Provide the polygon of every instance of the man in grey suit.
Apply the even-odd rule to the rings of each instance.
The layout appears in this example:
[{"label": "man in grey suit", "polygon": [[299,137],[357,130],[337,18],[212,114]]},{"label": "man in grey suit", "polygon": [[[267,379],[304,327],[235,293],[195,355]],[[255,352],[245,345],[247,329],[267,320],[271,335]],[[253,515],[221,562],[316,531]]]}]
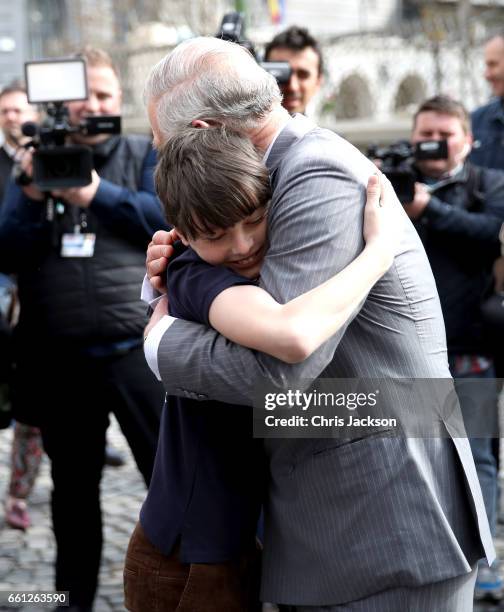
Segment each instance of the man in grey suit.
[{"label": "man in grey suit", "polygon": [[[467,439],[447,437],[417,439],[368,436],[355,440],[267,440],[266,448],[271,468],[263,563],[262,600],[279,602],[287,610],[426,611],[459,612],[471,610],[476,561],[485,555],[491,563],[494,553],[475,469]],[[348,143],[299,115],[291,119],[281,105],[275,80],[258,68],[248,53],[237,45],[214,39],[199,38],[181,44],[152,70],[146,90],[150,121],[158,145],[189,124],[205,128],[219,123],[246,134],[264,154],[274,190],[269,219],[270,247],[261,270],[261,285],[280,302],[285,302],[323,282],[352,261],[363,248],[362,217],[367,179],[376,168]],[[351,322],[302,364],[290,365],[231,343],[204,326],[155,313],[159,321],[150,332],[145,344],[146,358],[170,394],[251,406],[255,385],[265,380],[279,391],[322,376],[338,378],[449,378],[443,322],[434,280],[422,246],[412,226],[407,225],[402,247],[391,270],[377,283]],[[148,274],[153,277],[161,270],[166,249],[158,235],[148,257]]]}]

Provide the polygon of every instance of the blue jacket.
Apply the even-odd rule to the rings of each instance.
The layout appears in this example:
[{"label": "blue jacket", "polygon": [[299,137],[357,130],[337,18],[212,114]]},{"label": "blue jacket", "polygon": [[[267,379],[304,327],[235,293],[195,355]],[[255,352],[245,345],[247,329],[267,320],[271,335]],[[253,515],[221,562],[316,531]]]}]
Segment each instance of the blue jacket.
[{"label": "blue jacket", "polygon": [[[443,183],[435,190],[423,215],[416,225],[428,256],[436,282],[445,321],[448,350],[449,354],[485,354],[485,348],[480,307],[482,298],[490,283],[492,263],[499,254],[498,234],[504,219],[504,172],[484,168],[478,169],[476,176],[467,162],[462,171],[451,180]],[[423,177],[418,174],[418,180],[423,181]]]},{"label": "blue jacket", "polygon": [[495,98],[490,103],[479,108],[474,111],[471,116],[472,124],[472,128],[475,140],[475,144],[469,160],[476,165],[496,169],[504,170],[504,106],[501,98]]},{"label": "blue jacket", "polygon": [[[18,186],[11,181],[7,189],[0,212],[0,271],[17,273],[21,311],[16,332],[19,338],[44,338],[93,346],[133,340],[140,343],[145,322],[145,305],[139,300],[139,289],[145,270],[145,248],[156,229],[166,228],[161,206],[155,194],[153,177],[156,155],[147,136],[114,136],[93,148],[94,165],[101,179],[98,189],[88,209],[82,210],[72,206],[57,208],[53,221],[48,221],[45,204],[27,198]],[[86,231],[96,235],[95,251],[92,257],[60,257],[62,234],[72,233],[83,215],[86,219]]]}]

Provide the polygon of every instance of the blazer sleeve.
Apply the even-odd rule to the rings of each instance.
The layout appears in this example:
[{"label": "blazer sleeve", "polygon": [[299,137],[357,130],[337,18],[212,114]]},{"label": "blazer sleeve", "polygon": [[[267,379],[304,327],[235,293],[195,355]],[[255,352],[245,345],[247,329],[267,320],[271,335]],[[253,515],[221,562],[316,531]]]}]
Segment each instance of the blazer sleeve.
[{"label": "blazer sleeve", "polygon": [[[363,247],[362,227],[365,198],[365,183],[375,167],[346,142],[347,151],[338,156],[347,163],[334,161],[334,152],[330,145],[315,141],[292,159],[286,159],[273,177],[273,198],[269,221],[270,247],[261,271],[261,285],[278,301],[283,303],[321,283],[342,269],[356,257]],[[162,380],[168,394],[181,395],[186,390],[194,391],[206,399],[248,405],[252,404],[255,386],[264,382],[271,388],[282,389],[305,381],[306,385],[317,377],[329,363],[345,331],[345,327],[323,345],[303,363],[290,365],[264,354],[249,350],[232,343],[212,330],[192,322],[176,320],[165,333],[159,345],[158,360]]]}]

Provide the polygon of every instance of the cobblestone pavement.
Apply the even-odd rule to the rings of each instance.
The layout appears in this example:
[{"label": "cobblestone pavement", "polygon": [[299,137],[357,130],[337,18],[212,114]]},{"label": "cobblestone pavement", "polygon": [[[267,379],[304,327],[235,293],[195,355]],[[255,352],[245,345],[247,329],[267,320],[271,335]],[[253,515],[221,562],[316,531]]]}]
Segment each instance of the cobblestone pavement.
[{"label": "cobblestone pavement", "polygon": [[[127,444],[116,422],[113,420],[107,434],[107,439],[115,448],[124,452],[127,464],[118,468],[105,468],[101,486],[101,494],[105,538],[100,576],[100,586],[93,612],[124,612],[122,581],[123,562],[127,545],[139,512],[140,506],[145,496],[145,485],[137,470]],[[49,501],[51,486],[48,460],[45,456],[40,472],[29,500],[29,507],[32,526],[25,533],[6,527],[4,522],[3,505],[0,505],[0,590],[52,591],[53,587],[54,542],[49,511]],[[10,430],[0,430],[0,499],[3,499],[9,473],[9,457],[12,434]],[[25,607],[25,611],[36,612],[39,608]],[[0,610],[13,609],[0,606]]]},{"label": "cobblestone pavement", "polygon": [[[100,577],[100,585],[95,604],[94,612],[124,612],[122,581],[123,562],[128,540],[138,516],[139,509],[145,495],[145,487],[136,467],[126,442],[116,422],[112,420],[107,436],[114,447],[124,452],[127,464],[119,468],[105,468],[102,483],[102,503],[105,539]],[[25,533],[5,527],[2,505],[0,505],[0,590],[33,591],[50,591],[53,587],[53,571],[54,543],[49,512],[49,498],[51,485],[48,460],[44,458],[40,473],[29,501],[30,514],[33,526]],[[0,499],[3,499],[9,473],[9,457],[12,434],[10,430],[0,430]],[[476,603],[475,612],[504,612],[504,600],[499,603]],[[504,560],[504,524],[499,524],[496,544],[500,558]],[[26,612],[38,612],[43,610],[33,607],[25,607]],[[0,606],[0,611],[13,609]]]}]

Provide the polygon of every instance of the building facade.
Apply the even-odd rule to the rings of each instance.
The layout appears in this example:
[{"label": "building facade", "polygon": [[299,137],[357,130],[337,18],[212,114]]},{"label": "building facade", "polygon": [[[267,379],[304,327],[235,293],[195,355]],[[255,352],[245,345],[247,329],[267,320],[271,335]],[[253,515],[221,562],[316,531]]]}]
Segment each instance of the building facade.
[{"label": "building facade", "polygon": [[142,98],[142,85],[151,66],[182,40],[197,34],[214,35],[224,14],[236,8],[244,9],[247,22],[247,34],[259,50],[279,31],[290,25],[303,24],[320,40],[326,60],[324,84],[310,111],[321,124],[341,132],[355,142],[375,140],[383,141],[406,135],[413,109],[426,96],[439,92],[448,93],[463,100],[470,109],[484,102],[490,94],[483,77],[483,42],[504,20],[504,0],[311,0],[285,0],[279,3],[283,8],[274,24],[267,0],[19,0],[15,2],[0,0],[0,80],[4,83],[22,75],[23,60],[66,55],[87,44],[103,47],[111,53],[119,66],[123,86],[124,116],[123,124],[127,130],[144,131],[148,129]]}]

